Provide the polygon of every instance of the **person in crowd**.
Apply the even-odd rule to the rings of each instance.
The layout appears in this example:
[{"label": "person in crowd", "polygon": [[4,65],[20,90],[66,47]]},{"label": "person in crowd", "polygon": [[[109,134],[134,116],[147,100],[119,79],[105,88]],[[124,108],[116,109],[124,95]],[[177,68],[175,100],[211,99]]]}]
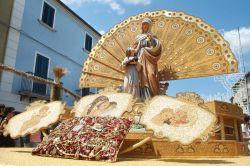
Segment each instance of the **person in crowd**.
[{"label": "person in crowd", "polygon": [[4,116],[5,112],[4,114],[5,110],[5,105],[4,104],[0,104],[0,125],[3,119],[4,119]]},{"label": "person in crowd", "polygon": [[8,134],[8,136],[4,136],[3,133],[5,127],[8,123],[11,118],[15,115],[15,109],[12,107],[6,107],[5,110],[4,118],[5,117],[2,121],[0,125],[0,147],[11,147],[15,146],[15,141],[12,139],[11,138]]},{"label": "person in crowd", "polygon": [[250,116],[246,114],[244,114],[244,122],[241,127],[242,127],[243,140],[246,141],[248,141],[248,149],[250,152],[250,131],[249,126],[250,128],[249,119],[250,121]]}]

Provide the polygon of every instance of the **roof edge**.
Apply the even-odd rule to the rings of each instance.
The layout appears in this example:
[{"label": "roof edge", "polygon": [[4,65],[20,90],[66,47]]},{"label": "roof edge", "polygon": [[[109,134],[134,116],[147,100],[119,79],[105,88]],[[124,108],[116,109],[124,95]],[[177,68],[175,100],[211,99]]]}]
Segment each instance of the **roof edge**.
[{"label": "roof edge", "polygon": [[82,18],[72,10],[65,4],[60,0],[54,0],[57,2],[63,7],[67,10],[72,14],[83,23],[86,25],[93,31],[98,35],[101,37],[102,35],[94,28],[84,20],[82,19],[84,18]]}]

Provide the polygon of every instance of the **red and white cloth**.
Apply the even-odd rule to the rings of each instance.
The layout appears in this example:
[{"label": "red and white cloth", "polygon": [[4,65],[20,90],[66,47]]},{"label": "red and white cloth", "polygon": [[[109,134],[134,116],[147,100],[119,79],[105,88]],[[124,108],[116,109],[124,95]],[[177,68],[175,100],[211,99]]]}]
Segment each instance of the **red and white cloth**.
[{"label": "red and white cloth", "polygon": [[48,137],[40,143],[37,147],[33,149],[32,154],[35,155],[47,156],[68,158],[81,159],[90,159],[99,160],[116,161],[117,155],[125,137],[132,124],[132,120],[125,118],[103,117],[89,117],[87,116],[85,117],[68,119],[62,122],[52,131]]}]

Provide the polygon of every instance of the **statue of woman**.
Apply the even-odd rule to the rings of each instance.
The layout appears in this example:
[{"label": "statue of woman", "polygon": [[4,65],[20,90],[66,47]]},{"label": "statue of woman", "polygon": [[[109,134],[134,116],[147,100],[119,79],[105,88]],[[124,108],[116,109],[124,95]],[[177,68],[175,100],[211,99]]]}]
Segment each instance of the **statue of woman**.
[{"label": "statue of woman", "polygon": [[147,99],[160,94],[159,74],[158,73],[157,61],[160,59],[161,51],[161,45],[159,41],[155,35],[151,32],[152,22],[149,18],[145,18],[142,22],[142,33],[140,34],[136,37],[136,42],[139,46],[138,53],[137,51],[138,62],[142,68],[139,70],[140,98],[143,100]]},{"label": "statue of woman", "polygon": [[128,47],[126,51],[126,57],[122,63],[122,67],[125,72],[124,84],[123,88],[124,92],[132,94],[135,98],[140,99],[143,101],[156,95],[160,95],[160,88],[158,72],[157,62],[160,58],[161,52],[161,45],[159,41],[156,36],[151,33],[152,22],[149,18],[145,18],[142,22],[142,33],[137,36],[135,42],[132,47]]}]

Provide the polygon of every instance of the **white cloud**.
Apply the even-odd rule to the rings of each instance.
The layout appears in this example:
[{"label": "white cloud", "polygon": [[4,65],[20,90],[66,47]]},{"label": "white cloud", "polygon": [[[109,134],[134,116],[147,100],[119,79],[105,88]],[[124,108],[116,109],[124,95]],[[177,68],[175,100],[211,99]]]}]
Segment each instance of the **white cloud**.
[{"label": "white cloud", "polygon": [[77,5],[75,6],[80,7],[85,3],[97,3],[105,5],[107,5],[114,11],[118,14],[121,15],[125,13],[125,9],[118,3],[116,2],[118,1],[112,0],[60,0],[63,2],[67,5]]},{"label": "white cloud", "polygon": [[110,6],[112,10],[116,11],[119,15],[121,15],[125,13],[125,9],[121,7],[121,5],[114,1],[112,1],[109,3],[109,7]]},{"label": "white cloud", "polygon": [[99,32],[102,36],[105,32],[104,30],[100,30]]},{"label": "white cloud", "polygon": [[[238,29],[232,29],[234,30],[226,31],[222,32],[224,37],[230,44],[230,46],[233,52],[237,54],[241,53],[240,52],[240,49],[239,36]],[[242,48],[242,52],[243,54],[247,54],[250,53],[250,27],[241,27],[239,31],[240,32],[241,44]]]},{"label": "white cloud", "polygon": [[151,4],[152,1],[150,0],[123,0],[124,3],[128,4],[137,5],[142,4],[143,5],[147,5]]}]

